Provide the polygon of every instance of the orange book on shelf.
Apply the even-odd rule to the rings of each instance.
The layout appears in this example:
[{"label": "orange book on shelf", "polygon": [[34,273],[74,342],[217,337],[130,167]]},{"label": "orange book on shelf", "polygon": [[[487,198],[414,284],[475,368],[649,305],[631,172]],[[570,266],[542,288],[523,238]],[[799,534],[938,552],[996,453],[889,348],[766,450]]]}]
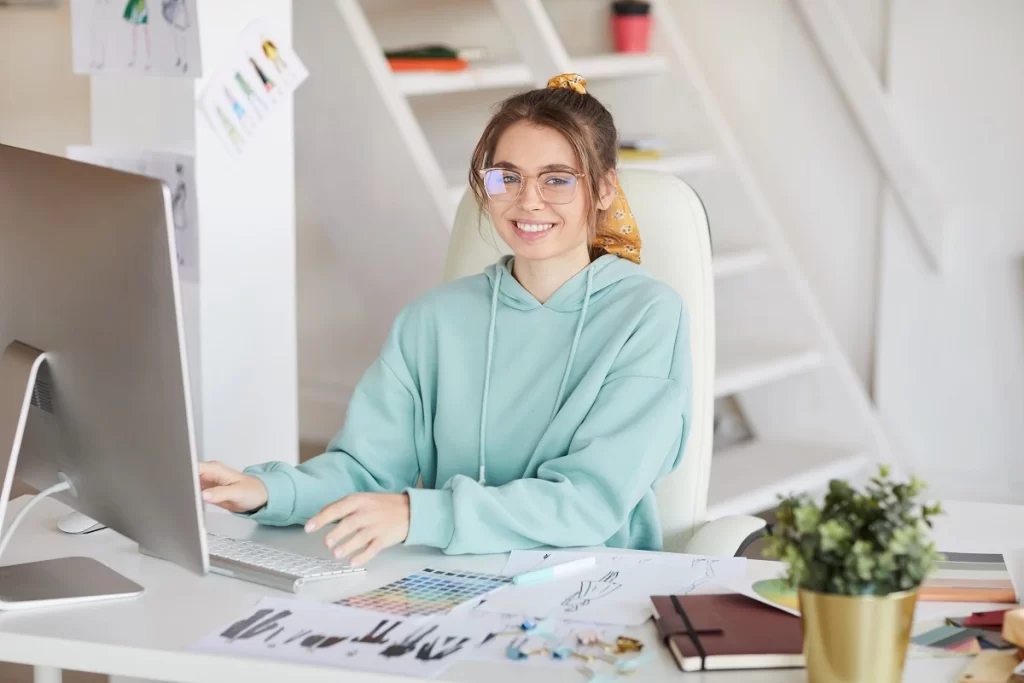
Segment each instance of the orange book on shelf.
[{"label": "orange book on shelf", "polygon": [[412,71],[461,71],[468,68],[468,62],[462,59],[442,58],[391,58],[387,60],[392,70],[397,72]]}]

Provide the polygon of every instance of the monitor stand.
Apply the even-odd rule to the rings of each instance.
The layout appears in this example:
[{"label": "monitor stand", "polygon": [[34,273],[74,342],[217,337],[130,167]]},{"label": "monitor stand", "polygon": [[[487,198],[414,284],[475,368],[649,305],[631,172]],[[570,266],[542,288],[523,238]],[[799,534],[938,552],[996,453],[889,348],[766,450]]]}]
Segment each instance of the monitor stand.
[{"label": "monitor stand", "polygon": [[[67,557],[12,565],[0,566],[0,611],[6,611],[58,606],[139,596],[144,588],[92,558]],[[16,341],[8,346],[0,357],[0,471],[5,472],[0,493],[0,529],[7,510],[18,459],[37,379],[46,359],[44,352]],[[37,494],[20,511],[0,538],[0,558],[4,552],[16,528],[34,505],[47,496],[64,491],[74,491],[71,481],[61,474],[61,482]]]}]

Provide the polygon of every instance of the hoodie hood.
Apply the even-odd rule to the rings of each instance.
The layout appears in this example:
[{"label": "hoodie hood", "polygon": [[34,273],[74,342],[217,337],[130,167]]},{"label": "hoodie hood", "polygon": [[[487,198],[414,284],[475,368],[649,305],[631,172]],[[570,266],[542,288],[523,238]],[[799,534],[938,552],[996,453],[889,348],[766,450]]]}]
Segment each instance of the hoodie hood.
[{"label": "hoodie hood", "polygon": [[486,486],[486,429],[496,323],[500,304],[519,310],[530,310],[544,306],[557,312],[570,312],[579,311],[579,317],[560,385],[549,421],[555,417],[562,402],[585,322],[588,308],[592,298],[600,297],[607,288],[628,277],[637,276],[650,277],[647,273],[634,263],[613,255],[604,255],[594,261],[559,288],[543,305],[512,276],[513,255],[503,257],[495,264],[484,270],[492,291],[487,341],[483,394],[481,408],[479,455],[479,483]]},{"label": "hoodie hood", "polygon": [[529,310],[543,306],[555,311],[564,312],[581,311],[587,298],[587,279],[592,277],[592,289],[589,296],[598,296],[607,288],[626,278],[635,276],[650,277],[648,273],[639,266],[625,259],[612,255],[603,255],[583,269],[559,288],[548,301],[542,304],[531,294],[512,276],[513,256],[507,255],[502,257],[498,262],[487,267],[485,273],[492,290],[498,281],[497,301],[503,305],[519,310]]}]

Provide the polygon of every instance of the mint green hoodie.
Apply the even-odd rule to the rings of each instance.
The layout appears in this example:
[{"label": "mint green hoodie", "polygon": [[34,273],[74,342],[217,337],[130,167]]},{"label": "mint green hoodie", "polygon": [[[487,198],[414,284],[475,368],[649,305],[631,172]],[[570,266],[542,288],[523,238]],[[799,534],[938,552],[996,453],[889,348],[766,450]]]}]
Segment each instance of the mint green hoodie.
[{"label": "mint green hoodie", "polygon": [[345,426],[323,454],[298,466],[269,463],[248,468],[269,490],[268,504],[250,516],[261,523],[275,525],[301,524],[331,502],[354,492],[407,492],[412,506],[407,544],[434,546],[452,554],[504,552],[519,548],[602,545],[660,550],[662,539],[653,485],[680,462],[689,425],[690,373],[687,314],[679,295],[631,262],[607,254],[594,261],[541,304],[511,276],[511,257],[506,257],[480,275],[456,280],[422,296],[399,315],[378,359],[365,374],[351,398]]}]

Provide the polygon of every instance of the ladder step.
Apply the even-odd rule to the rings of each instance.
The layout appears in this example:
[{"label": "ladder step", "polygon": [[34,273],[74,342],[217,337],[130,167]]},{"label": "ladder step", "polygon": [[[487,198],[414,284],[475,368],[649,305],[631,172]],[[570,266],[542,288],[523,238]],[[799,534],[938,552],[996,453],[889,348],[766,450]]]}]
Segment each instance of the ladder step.
[{"label": "ladder step", "polygon": [[712,457],[710,483],[708,497],[708,520],[735,514],[755,514],[777,506],[779,495],[813,491],[824,487],[832,478],[848,479],[865,469],[870,461],[867,455],[825,444],[801,442],[764,442],[755,440],[715,453]]},{"label": "ladder step", "polygon": [[666,71],[669,63],[666,55],[657,53],[628,54],[624,53],[610,53],[572,58],[574,70],[589,81],[601,79],[638,76],[659,74]]},{"label": "ladder step", "polygon": [[816,349],[782,348],[767,346],[758,346],[754,342],[749,346],[724,343],[717,348],[717,369],[715,381],[715,397],[720,398],[818,368],[823,364],[823,355]]},{"label": "ladder step", "polygon": [[748,272],[761,267],[768,262],[769,256],[766,250],[754,248],[750,249],[739,249],[723,251],[715,254],[712,263],[714,276],[719,279]]},{"label": "ladder step", "polygon": [[520,62],[488,65],[475,65],[463,71],[450,72],[416,71],[398,72],[394,74],[396,84],[401,92],[407,96],[429,95],[504,88],[523,87],[532,84],[532,78],[528,67]]}]

